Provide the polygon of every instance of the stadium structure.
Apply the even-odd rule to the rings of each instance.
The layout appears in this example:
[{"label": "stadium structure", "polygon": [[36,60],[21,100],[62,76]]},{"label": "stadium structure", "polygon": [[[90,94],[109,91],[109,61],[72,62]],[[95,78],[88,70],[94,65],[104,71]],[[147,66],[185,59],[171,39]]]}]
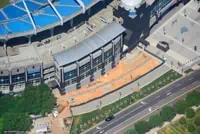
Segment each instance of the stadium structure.
[{"label": "stadium structure", "polygon": [[55,1],[49,0],[22,0],[7,6],[3,8],[0,12],[0,38],[3,42],[11,38],[19,37],[24,36],[28,37],[31,41],[31,36],[48,29],[51,29],[52,35],[53,33],[53,28],[54,28],[59,25],[63,25],[65,22],[70,20],[73,25],[73,18],[81,13],[83,13],[91,7],[100,1],[101,0],[53,0]]},{"label": "stadium structure", "polygon": [[[8,5],[0,10],[0,42],[3,42],[4,47],[0,49],[0,90],[3,94],[14,93],[23,91],[26,84],[38,84],[42,82],[49,83],[54,86],[55,84],[64,93],[80,88],[97,78],[116,66],[123,54],[124,40],[124,33],[126,29],[118,23],[114,22],[112,17],[108,16],[109,22],[100,16],[99,19],[104,23],[95,25],[87,21],[83,24],[81,24],[83,28],[77,27],[78,34],[71,33],[74,29],[73,24],[77,17],[82,14],[90,14],[90,9],[100,3],[100,0],[24,0],[20,0],[15,3]],[[26,37],[29,43],[17,46],[8,46],[7,42],[16,38]],[[152,16],[158,11],[168,6],[169,6],[170,0],[162,0],[158,2],[152,10]],[[65,33],[54,36],[54,29],[58,28],[65,29],[64,25],[69,22],[72,28]],[[33,37],[40,38],[40,34],[45,31],[49,31],[51,36],[50,38],[37,42],[31,42]],[[99,29],[96,27],[102,27]]]}]

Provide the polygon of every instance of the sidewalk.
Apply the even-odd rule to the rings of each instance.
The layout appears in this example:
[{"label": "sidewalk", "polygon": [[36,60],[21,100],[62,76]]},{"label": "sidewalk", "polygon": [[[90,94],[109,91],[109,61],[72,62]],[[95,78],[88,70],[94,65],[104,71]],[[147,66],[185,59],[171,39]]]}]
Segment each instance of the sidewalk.
[{"label": "sidewalk", "polygon": [[109,94],[103,97],[79,106],[73,107],[71,109],[73,113],[73,115],[78,115],[90,112],[91,111],[95,111],[93,110],[97,110],[101,100],[101,106],[103,107],[112,103],[118,100],[120,99],[118,98],[122,98],[132,93],[133,93],[134,90],[132,89],[136,89],[138,88],[138,84],[139,82],[141,87],[142,87],[150,83],[154,80],[156,79],[166,72],[170,70],[167,66],[163,64],[164,65],[162,65],[156,69],[152,71],[153,72],[147,74],[141,78],[126,86],[120,89],[119,90]]}]

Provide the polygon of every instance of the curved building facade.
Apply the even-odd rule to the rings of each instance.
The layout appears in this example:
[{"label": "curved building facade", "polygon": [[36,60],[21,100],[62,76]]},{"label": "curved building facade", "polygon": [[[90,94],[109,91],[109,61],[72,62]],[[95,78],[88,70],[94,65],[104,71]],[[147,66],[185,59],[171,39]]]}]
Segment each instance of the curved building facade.
[{"label": "curved building facade", "polygon": [[65,92],[68,92],[72,90],[77,89],[87,84],[103,74],[114,67],[119,61],[122,53],[123,41],[123,34],[125,30],[121,25],[116,23],[112,23],[107,26],[102,30],[98,32],[94,35],[74,47],[70,48],[65,51],[58,53],[54,55],[55,65],[55,76],[58,83],[62,90],[63,88]]}]

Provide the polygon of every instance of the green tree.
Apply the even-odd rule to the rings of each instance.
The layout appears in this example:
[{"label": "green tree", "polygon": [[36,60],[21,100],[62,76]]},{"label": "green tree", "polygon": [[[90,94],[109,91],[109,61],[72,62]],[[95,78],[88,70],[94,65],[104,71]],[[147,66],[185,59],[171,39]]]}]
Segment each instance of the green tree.
[{"label": "green tree", "polygon": [[127,130],[125,133],[126,134],[138,134],[136,130],[132,128],[132,129]]},{"label": "green tree", "polygon": [[135,124],[135,129],[138,133],[139,134],[144,134],[150,130],[151,129],[151,125],[146,121],[140,121]]},{"label": "green tree", "polygon": [[183,117],[182,116],[179,120],[179,122],[181,125],[185,125],[186,123],[186,119]]},{"label": "green tree", "polygon": [[200,92],[194,91],[192,92],[186,96],[186,100],[190,107],[191,106],[196,106],[200,105],[200,99],[199,95],[200,97]]},{"label": "green tree", "polygon": [[164,106],[166,107],[163,107],[160,113],[161,118],[162,116],[163,121],[170,121],[175,117],[176,113],[174,109],[175,108],[173,108],[169,106]]},{"label": "green tree", "polygon": [[194,132],[196,129],[194,124],[190,123],[189,123],[187,127],[189,133],[190,132]]},{"label": "green tree", "polygon": [[163,121],[160,115],[156,114],[158,115],[154,115],[149,118],[149,123],[150,123],[152,127],[162,126],[163,122]]},{"label": "green tree", "polygon": [[184,114],[186,109],[189,107],[188,103],[187,102],[183,100],[179,100],[175,105],[174,107],[177,113],[182,114]]},{"label": "green tree", "polygon": [[22,113],[7,113],[3,115],[3,130],[6,131],[27,131],[31,129],[32,125],[32,120],[29,116],[28,114]]},{"label": "green tree", "polygon": [[3,118],[0,117],[0,134],[3,134]]},{"label": "green tree", "polygon": [[192,108],[188,108],[187,110],[186,108],[186,117],[189,118],[193,118],[195,116],[195,112]]},{"label": "green tree", "polygon": [[196,126],[200,126],[200,116],[198,116],[195,118],[195,122]]}]

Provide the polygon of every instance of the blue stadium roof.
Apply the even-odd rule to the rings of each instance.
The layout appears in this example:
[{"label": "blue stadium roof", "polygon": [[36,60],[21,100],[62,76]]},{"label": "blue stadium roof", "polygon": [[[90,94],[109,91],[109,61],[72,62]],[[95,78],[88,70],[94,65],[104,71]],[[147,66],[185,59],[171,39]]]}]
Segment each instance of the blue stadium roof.
[{"label": "blue stadium roof", "polygon": [[[82,13],[82,8],[78,1],[76,0],[54,0],[54,2],[51,0],[53,3],[54,8],[51,5],[48,1],[49,0],[24,0],[29,12],[29,14],[27,11],[22,0],[14,4],[11,4],[1,9],[0,10],[0,39],[5,39],[23,36],[35,34],[35,30],[37,33],[56,26],[61,25],[61,19],[65,22],[73,18],[79,14]],[[85,6],[86,10],[92,6],[100,1],[101,0],[81,0]],[[57,13],[54,9],[55,6],[56,11],[57,9]],[[30,17],[29,15],[30,12]]]}]

